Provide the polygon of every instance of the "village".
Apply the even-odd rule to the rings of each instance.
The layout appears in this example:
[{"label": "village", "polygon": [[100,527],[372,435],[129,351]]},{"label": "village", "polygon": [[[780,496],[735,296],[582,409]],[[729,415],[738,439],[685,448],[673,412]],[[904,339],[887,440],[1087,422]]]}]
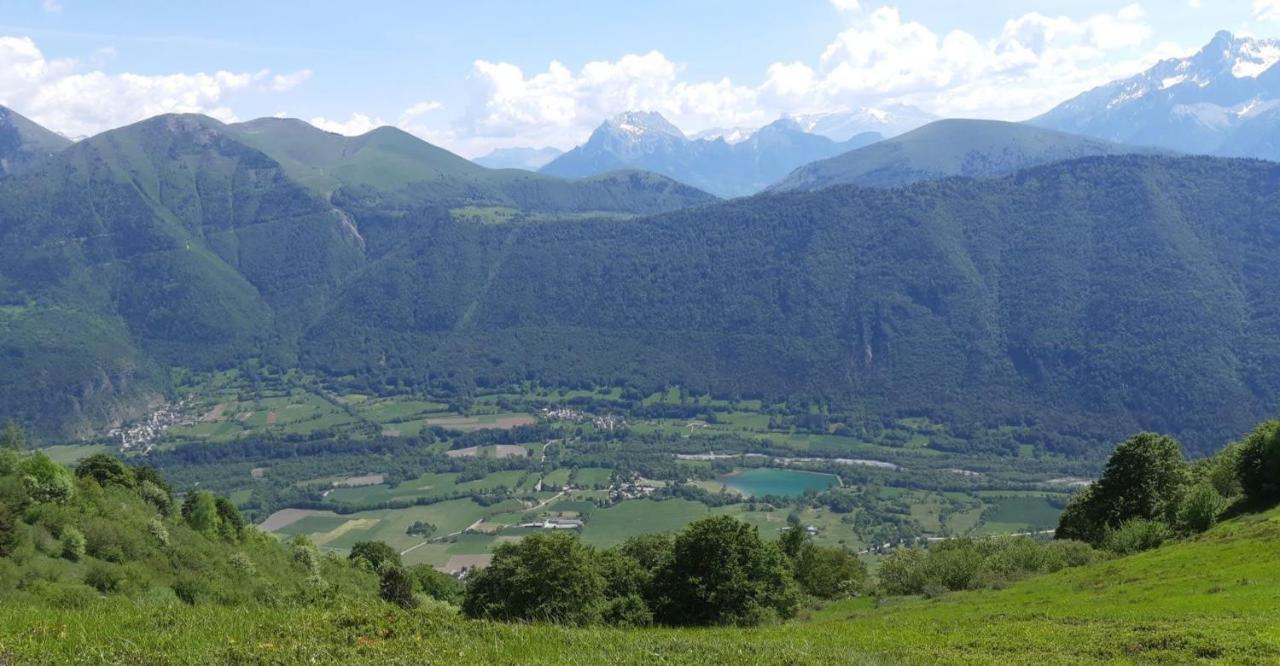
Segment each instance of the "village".
[{"label": "village", "polygon": [[166,430],[175,427],[195,424],[196,419],[190,411],[188,399],[175,403],[165,403],[147,416],[144,420],[129,424],[114,427],[107,431],[107,437],[118,440],[122,450],[128,452],[147,453]]}]

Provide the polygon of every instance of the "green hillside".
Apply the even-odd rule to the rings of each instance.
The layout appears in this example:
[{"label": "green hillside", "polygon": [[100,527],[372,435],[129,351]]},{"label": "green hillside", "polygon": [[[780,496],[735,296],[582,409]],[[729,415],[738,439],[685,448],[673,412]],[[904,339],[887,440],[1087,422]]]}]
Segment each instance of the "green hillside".
[{"label": "green hillside", "polygon": [[265,118],[231,126],[231,130],[246,142],[264,151],[282,164],[291,177],[327,198],[343,187],[349,191],[337,194],[336,200],[353,199],[367,206],[371,200],[384,207],[444,206],[509,206],[522,210],[549,212],[587,212],[656,213],[712,201],[716,198],[663,176],[638,172],[606,175],[574,181],[514,169],[490,170],[393,127],[382,127],[353,138],[322,131],[300,120]]},{"label": "green hillside", "polygon": [[898,416],[928,415],[940,422],[995,426],[1031,422],[1042,432],[1070,433],[1102,442],[1141,428],[1175,432],[1194,449],[1216,445],[1271,412],[1280,389],[1280,322],[1272,295],[1280,289],[1275,273],[1260,268],[1280,245],[1273,219],[1280,213],[1271,163],[1114,156],[1055,164],[1002,179],[925,183],[901,190],[829,189],[818,193],[763,196],[631,222],[582,222],[547,225],[463,225],[440,223],[390,250],[355,279],[303,341],[302,364],[328,375],[355,375],[370,391],[385,383],[452,392],[534,379],[548,385],[627,385],[647,394],[673,383],[723,396],[815,398],[854,412]]},{"label": "green hillside", "polygon": [[[409,204],[420,216],[447,215],[448,199],[429,188],[432,181],[448,182],[448,191],[467,194],[454,203],[479,202],[640,214],[707,201],[709,196],[655,176],[625,173],[578,183],[533,175],[531,184],[508,172],[491,172],[395,130],[384,129],[350,140],[284,120],[273,124],[279,162],[246,141],[244,132],[203,116],[169,114],[83,140],[24,173],[0,180],[0,350],[15,371],[0,374],[0,412],[44,433],[79,437],[106,423],[144,416],[146,407],[168,393],[168,367],[206,369],[231,367],[251,359],[289,366],[296,352],[295,339],[321,315],[343,283],[368,261],[361,219],[328,201],[328,190],[315,188],[327,178],[342,177],[359,201],[364,187],[428,187],[420,203]],[[403,221],[405,213],[390,205],[379,209]],[[395,228],[396,234],[415,234],[415,224]]]},{"label": "green hillside", "polygon": [[1187,662],[1218,659],[1234,663],[1270,663],[1280,658],[1280,612],[1274,603],[1280,577],[1271,557],[1280,542],[1280,511],[1232,520],[1195,539],[1138,555],[1042,576],[1001,589],[954,593],[935,599],[894,599],[877,606],[871,598],[839,602],[791,623],[754,629],[576,629],[545,625],[508,625],[459,619],[453,612],[436,606],[405,612],[381,604],[353,603],[334,610],[287,606],[268,608],[139,604],[87,601],[80,609],[7,604],[0,608],[0,652],[14,663],[163,661],[184,663],[305,662],[384,663],[438,658],[454,663],[934,663],[1075,664],[1085,662]]},{"label": "green hillside", "polygon": [[1149,149],[1138,148],[1017,123],[982,120],[947,119],[935,122],[905,134],[798,168],[770,189],[777,191],[810,191],[841,184],[869,187],[895,187],[921,181],[953,176],[974,177],[992,177],[1005,175],[1028,167],[1091,156],[1157,152]]},{"label": "green hillside", "polygon": [[33,165],[70,146],[72,142],[64,137],[41,126],[10,109],[0,106],[0,177],[20,173],[28,169]]}]

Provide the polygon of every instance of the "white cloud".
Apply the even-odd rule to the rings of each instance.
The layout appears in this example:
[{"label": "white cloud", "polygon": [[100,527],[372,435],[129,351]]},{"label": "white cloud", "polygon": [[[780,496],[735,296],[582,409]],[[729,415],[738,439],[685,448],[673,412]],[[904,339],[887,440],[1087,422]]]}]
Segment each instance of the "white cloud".
[{"label": "white cloud", "polygon": [[62,12],[63,8],[59,0],[41,0],[41,7],[44,12],[47,13],[53,14]]},{"label": "white cloud", "polygon": [[[604,118],[625,110],[657,110],[688,133],[707,128],[760,125],[784,113],[804,113],[892,103],[912,104],[939,115],[965,115],[1024,120],[1094,86],[1140,71],[1160,58],[1184,53],[1176,44],[1149,45],[1152,33],[1143,6],[1134,2],[1115,11],[1079,18],[1029,13],[1007,20],[998,35],[982,38],[961,30],[939,33],[920,22],[905,19],[897,8],[883,7],[851,16],[849,25],[809,62],[777,62],[765,69],[763,82],[753,86],[729,81],[684,81],[681,66],[659,51],[626,55],[614,61],[589,62],[576,71],[555,60],[542,72],[527,73],[513,63],[475,61],[471,77],[471,104],[451,130],[434,129],[434,136],[467,153],[513,145],[555,145],[564,149],[582,141]],[[830,0],[838,9],[853,10],[858,3],[847,0]]]},{"label": "white cloud", "polygon": [[401,115],[401,123],[409,121],[426,114],[444,108],[441,102],[432,100],[415,103],[404,111]]},{"label": "white cloud", "polygon": [[[99,69],[92,69],[74,59],[48,59],[30,37],[0,36],[0,104],[12,107],[43,125],[70,136],[89,135],[163,113],[204,113],[225,121],[236,121],[236,114],[225,104],[228,95],[272,82],[267,70],[254,73],[224,71],[151,75],[128,73],[111,74]],[[94,54],[92,65],[100,64],[110,55]]]},{"label": "white cloud", "polygon": [[1267,21],[1280,21],[1280,0],[1254,0],[1252,5],[1253,15],[1256,20]]},{"label": "white cloud", "polygon": [[270,90],[274,92],[281,92],[293,89],[310,79],[313,75],[312,69],[304,69],[288,74],[280,74],[274,75],[271,79]]},{"label": "white cloud", "polygon": [[389,124],[380,118],[372,117],[363,113],[355,112],[345,121],[328,119],[323,117],[312,118],[309,122],[314,126],[323,130],[349,136],[357,136]]},{"label": "white cloud", "polygon": [[860,8],[860,4],[858,0],[830,0],[832,5],[838,10],[844,12],[857,12]]}]

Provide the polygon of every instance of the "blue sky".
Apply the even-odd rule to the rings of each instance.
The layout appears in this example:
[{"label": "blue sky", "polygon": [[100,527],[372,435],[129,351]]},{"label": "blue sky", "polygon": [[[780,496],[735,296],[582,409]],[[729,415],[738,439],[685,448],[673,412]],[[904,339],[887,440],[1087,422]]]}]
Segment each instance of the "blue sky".
[{"label": "blue sky", "polygon": [[201,111],[229,121],[285,113],[336,131],[357,133],[378,124],[394,124],[470,157],[501,145],[574,145],[606,116],[634,107],[661,111],[686,131],[764,124],[781,115],[909,103],[938,115],[1023,119],[1093,85],[1138,72],[1158,59],[1197,50],[1220,28],[1265,37],[1280,35],[1280,0],[1172,0],[1140,3],[1095,1],[877,2],[846,0],[753,0],[472,2],[175,1],[0,0],[0,101],[69,136],[90,134],[164,111]]}]

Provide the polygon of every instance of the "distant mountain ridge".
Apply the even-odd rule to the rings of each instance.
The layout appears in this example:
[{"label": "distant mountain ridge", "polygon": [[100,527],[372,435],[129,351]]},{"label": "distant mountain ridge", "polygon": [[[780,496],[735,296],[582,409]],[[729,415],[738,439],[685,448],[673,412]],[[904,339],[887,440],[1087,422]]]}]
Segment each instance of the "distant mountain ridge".
[{"label": "distant mountain ridge", "polygon": [[863,133],[840,143],[805,131],[796,120],[784,118],[744,136],[730,132],[713,138],[691,139],[657,112],[628,112],[605,121],[584,144],[564,154],[542,168],[540,172],[567,177],[582,177],[624,168],[635,168],[659,173],[717,195],[727,197],[747,195],[762,190],[800,165],[870,144],[881,138],[879,134]]},{"label": "distant mountain ridge", "polygon": [[1027,122],[1034,125],[1126,143],[1160,146],[1184,152],[1280,160],[1280,57],[1280,40],[1245,37],[1221,30],[1204,48],[1189,57],[1164,60],[1142,73],[1092,89]]},{"label": "distant mountain ridge", "polygon": [[979,177],[1003,176],[1032,166],[1091,156],[1154,152],[1149,149],[1118,144],[1015,123],[985,120],[950,119],[938,121],[894,138],[800,167],[770,189],[774,191],[815,190],[836,185],[858,185],[866,187],[895,187],[952,176]]},{"label": "distant mountain ridge", "polygon": [[512,168],[536,171],[564,153],[560,149],[552,147],[537,148],[519,147],[508,148],[496,149],[485,155],[472,160],[476,163],[487,168],[499,169]]}]

